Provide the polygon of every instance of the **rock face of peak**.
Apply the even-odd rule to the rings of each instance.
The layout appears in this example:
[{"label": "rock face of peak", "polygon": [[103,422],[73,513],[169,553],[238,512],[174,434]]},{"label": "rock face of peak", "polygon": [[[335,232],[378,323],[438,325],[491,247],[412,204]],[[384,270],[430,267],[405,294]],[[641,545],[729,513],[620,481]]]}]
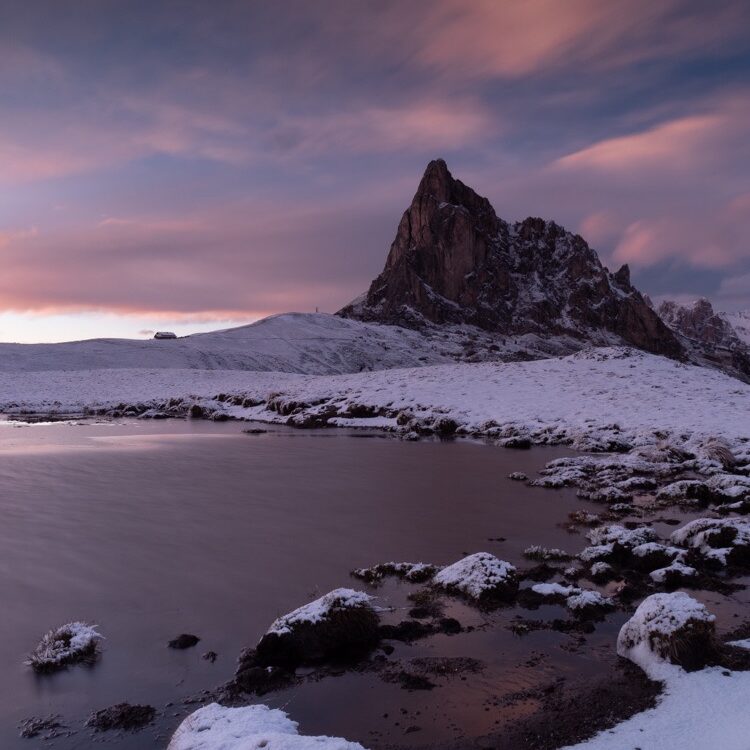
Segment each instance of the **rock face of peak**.
[{"label": "rock face of peak", "polygon": [[689,338],[700,343],[717,346],[732,346],[739,343],[739,339],[731,324],[721,315],[715,312],[709,300],[705,298],[699,298],[687,307],[674,301],[668,300],[661,303],[657,310],[660,316],[668,326]]},{"label": "rock face of peak", "polygon": [[365,297],[339,311],[341,316],[413,327],[428,322],[466,324],[502,334],[536,334],[543,337],[566,335],[583,342],[604,343],[624,342],[651,352],[677,357],[684,353],[677,338],[631,284],[627,265],[611,275],[584,240],[554,223],[533,217],[512,225],[498,217],[489,201],[451,175],[444,160],[429,163],[412,202],[402,217],[383,271],[372,283]]}]

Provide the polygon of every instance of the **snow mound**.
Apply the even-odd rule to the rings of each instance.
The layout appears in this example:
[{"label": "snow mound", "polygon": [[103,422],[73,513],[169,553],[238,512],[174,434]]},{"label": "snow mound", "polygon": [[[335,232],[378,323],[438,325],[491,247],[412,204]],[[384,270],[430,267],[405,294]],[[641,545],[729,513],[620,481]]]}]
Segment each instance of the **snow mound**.
[{"label": "snow mound", "polygon": [[617,645],[617,654],[632,661],[652,676],[658,664],[668,663],[689,667],[700,665],[712,651],[715,617],[707,611],[704,605],[685,593],[680,591],[672,593],[660,593],[649,596],[639,606],[631,619],[623,625],[618,636]]},{"label": "snow mound", "polygon": [[650,527],[640,527],[633,529],[627,529],[620,525],[613,524],[594,529],[587,534],[587,536],[594,546],[613,544],[617,544],[628,549],[632,549],[643,544],[657,540],[656,532]]},{"label": "snow mound", "polygon": [[299,735],[297,722],[291,720],[285,712],[262,705],[254,705],[236,708],[230,708],[213,703],[199,709],[184,719],[175,732],[168,746],[168,750],[255,750],[260,747],[269,750],[365,750],[360,744],[333,737],[310,737]]},{"label": "snow mound", "polygon": [[63,667],[69,664],[79,662],[91,658],[95,655],[97,646],[102,637],[93,625],[83,622],[77,621],[68,623],[45,634],[37,646],[27,659],[25,663],[31,666],[35,671],[52,671]]},{"label": "snow mound", "polygon": [[458,592],[472,599],[478,600],[492,597],[504,598],[514,594],[517,589],[516,568],[508,562],[499,559],[490,553],[479,552],[468,556],[446,567],[435,575],[432,580],[435,585],[450,591]]}]

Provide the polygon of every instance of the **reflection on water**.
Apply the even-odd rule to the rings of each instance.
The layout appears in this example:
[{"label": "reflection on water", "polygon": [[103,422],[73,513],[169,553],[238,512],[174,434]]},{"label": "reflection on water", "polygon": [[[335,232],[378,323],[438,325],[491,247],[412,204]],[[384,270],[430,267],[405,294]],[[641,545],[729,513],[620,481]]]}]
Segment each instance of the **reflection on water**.
[{"label": "reflection on water", "polygon": [[[486,550],[519,564],[523,548],[533,543],[579,550],[585,542],[556,526],[573,509],[585,507],[572,492],[529,488],[505,478],[511,470],[532,473],[563,450],[506,451],[467,442],[404,443],[391,439],[360,440],[338,431],[308,433],[276,429],[261,435],[243,435],[241,425],[200,422],[140,422],[115,425],[5,427],[0,432],[0,602],[0,748],[31,747],[33,742],[18,739],[16,725],[22,718],[58,713],[76,730],[92,710],[123,701],[152,703],[161,712],[158,725],[139,734],[112,738],[107,744],[119,748],[165,747],[168,732],[191,707],[180,704],[184,698],[228,680],[240,649],[255,642],[274,617],[336,586],[359,584],[348,577],[349,569],[390,559],[449,563],[468,552]],[[613,662],[612,642],[623,616],[615,614],[597,630],[584,654],[564,649],[568,636],[543,630],[520,639],[505,627],[512,611],[487,616],[455,603],[450,612],[477,630],[457,637],[440,636],[397,649],[394,659],[426,656],[472,656],[485,662],[484,671],[463,681],[458,678],[429,693],[409,693],[370,674],[347,674],[267,697],[269,704],[285,706],[306,732],[340,734],[370,745],[430,743],[490,731],[507,712],[531,710],[524,702],[502,709],[502,696],[559,676],[592,673]],[[21,661],[45,630],[73,619],[95,621],[106,638],[102,659],[92,668],[75,667],[55,675],[35,677]],[[405,606],[409,586],[392,583],[377,591],[382,605]],[[197,647],[180,653],[166,648],[167,641],[183,631],[202,637]],[[53,744],[62,749],[91,747],[88,730]],[[220,654],[215,664],[199,658],[208,649]],[[420,729],[404,735],[410,724]]]}]

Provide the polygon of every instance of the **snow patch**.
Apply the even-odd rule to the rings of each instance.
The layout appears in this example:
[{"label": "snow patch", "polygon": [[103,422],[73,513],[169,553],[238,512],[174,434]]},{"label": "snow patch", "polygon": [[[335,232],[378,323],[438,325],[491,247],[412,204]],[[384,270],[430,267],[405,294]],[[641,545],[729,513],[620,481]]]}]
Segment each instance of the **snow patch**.
[{"label": "snow patch", "polygon": [[255,750],[260,747],[269,750],[364,750],[362,745],[342,739],[322,736],[303,736],[298,733],[298,723],[291,720],[285,712],[279,709],[272,709],[264,705],[255,705],[233,708],[212,703],[197,710],[184,719],[173,735],[167,750]]}]

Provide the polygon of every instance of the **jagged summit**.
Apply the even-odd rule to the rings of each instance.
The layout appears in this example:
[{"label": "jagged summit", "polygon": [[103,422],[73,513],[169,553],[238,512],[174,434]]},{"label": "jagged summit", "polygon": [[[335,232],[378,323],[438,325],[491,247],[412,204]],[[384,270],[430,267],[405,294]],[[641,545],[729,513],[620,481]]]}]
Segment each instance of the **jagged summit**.
[{"label": "jagged summit", "polygon": [[627,265],[611,275],[584,240],[554,223],[535,217],[511,224],[498,217],[488,199],[453,177],[442,158],[429,163],[411,204],[402,217],[383,271],[372,283],[365,297],[339,311],[343,317],[414,327],[425,323],[465,323],[502,334],[567,335],[586,342],[601,343],[625,342],[662,355],[681,356],[683,350],[677,338],[631,284]]}]

